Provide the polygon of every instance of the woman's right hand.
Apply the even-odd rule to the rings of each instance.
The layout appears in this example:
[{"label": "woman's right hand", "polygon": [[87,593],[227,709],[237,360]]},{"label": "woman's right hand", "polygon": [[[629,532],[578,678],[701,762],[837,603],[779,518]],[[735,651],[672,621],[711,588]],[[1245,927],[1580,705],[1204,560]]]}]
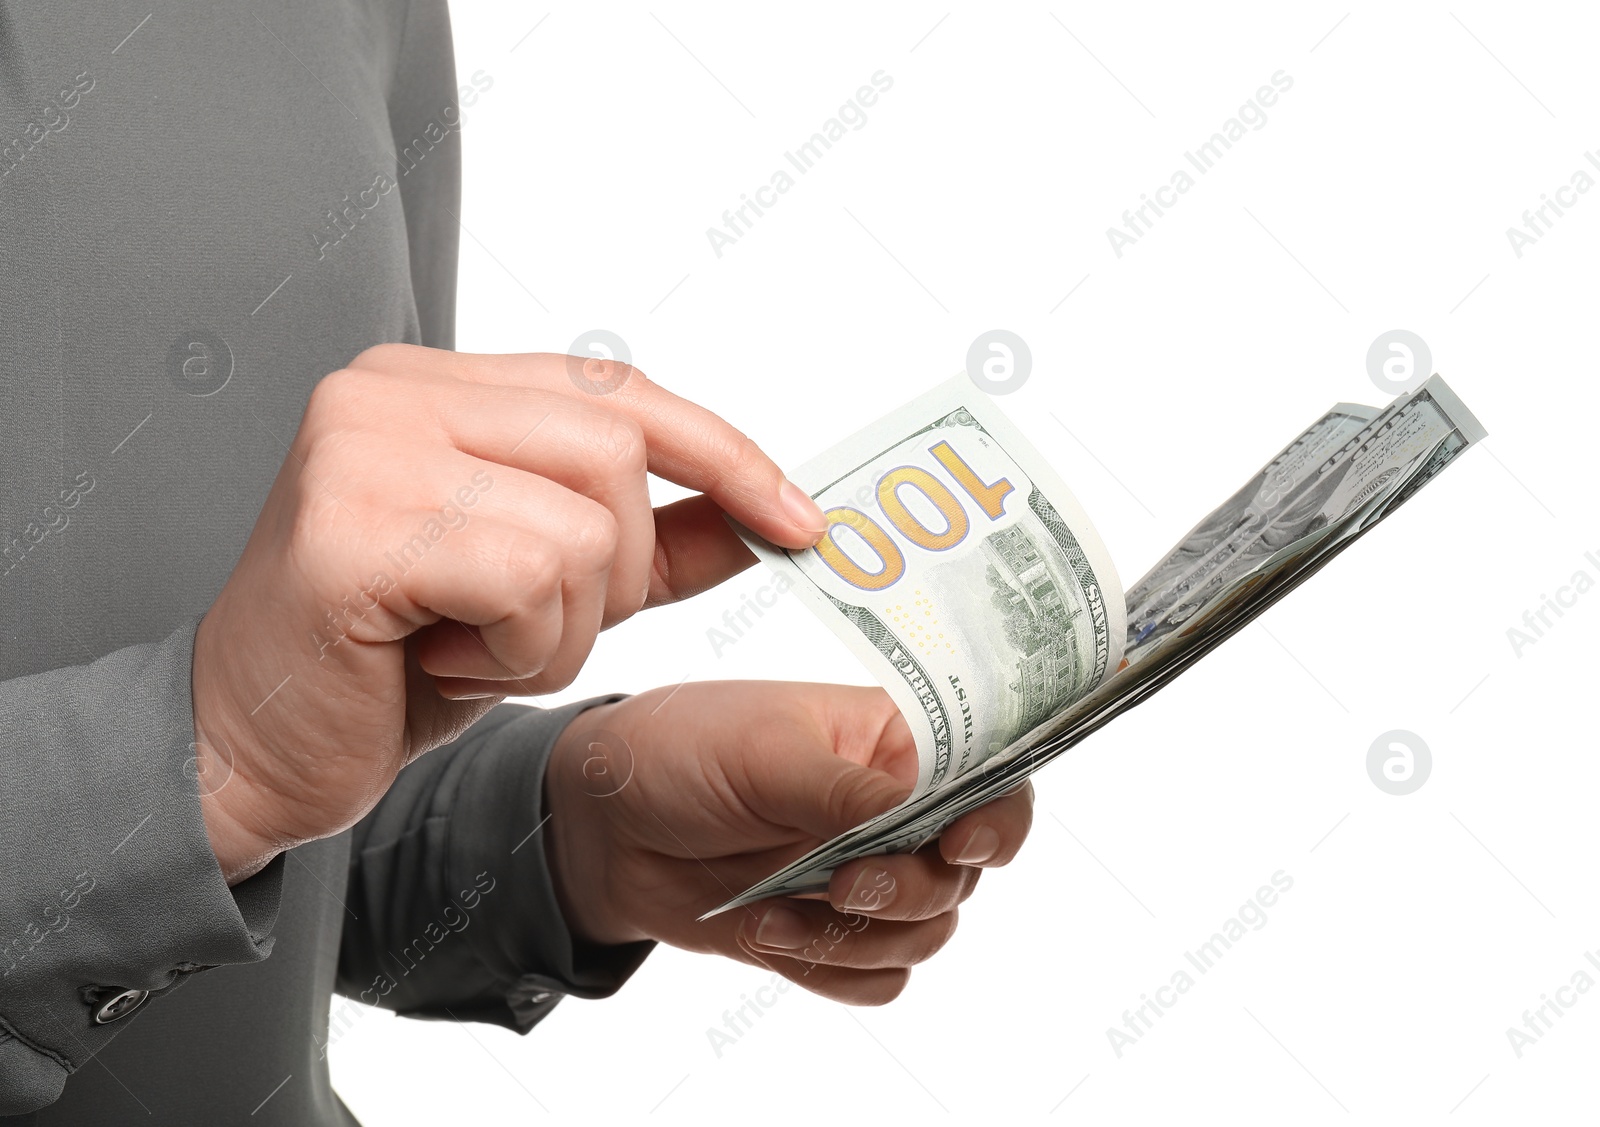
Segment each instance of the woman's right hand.
[{"label": "woman's right hand", "polygon": [[[459,735],[505,695],[543,694],[570,685],[602,629],[648,606],[694,594],[747,567],[754,559],[722,518],[724,511],[777,545],[799,548],[814,544],[826,526],[822,513],[754,443],[718,416],[660,388],[626,365],[551,354],[471,355],[402,344],[371,348],[318,384],[242,555],[197,631],[192,681],[202,803],[212,844],[230,884],[259,871],[277,852],[348,828],[375,805],[404,764]],[[646,471],[703,494],[652,511]]]}]

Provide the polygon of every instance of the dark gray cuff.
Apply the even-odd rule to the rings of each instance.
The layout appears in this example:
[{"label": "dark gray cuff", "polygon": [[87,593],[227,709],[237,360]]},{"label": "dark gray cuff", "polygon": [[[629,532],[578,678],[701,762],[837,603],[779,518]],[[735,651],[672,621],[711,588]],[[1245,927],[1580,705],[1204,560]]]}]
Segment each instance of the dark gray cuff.
[{"label": "dark gray cuff", "polygon": [[0,1115],[36,1110],[58,1098],[67,1076],[121,1030],[128,1017],[195,973],[216,965],[257,962],[269,955],[281,894],[283,858],[230,890],[210,846],[201,811],[194,757],[190,680],[195,618],[162,641],[116,651],[90,664],[0,682],[0,740],[7,777],[0,791],[0,845],[8,871],[0,902]]},{"label": "dark gray cuff", "polygon": [[656,945],[648,941],[612,946],[589,945],[575,941],[558,904],[548,862],[543,783],[550,754],[559,735],[585,709],[623,699],[623,694],[594,698],[549,711],[505,706],[494,711],[506,716],[486,737],[463,782],[448,852],[453,887],[464,888],[505,885],[494,927],[467,932],[478,959],[500,987],[518,1030],[526,1032],[565,995],[595,1000],[615,994]]}]

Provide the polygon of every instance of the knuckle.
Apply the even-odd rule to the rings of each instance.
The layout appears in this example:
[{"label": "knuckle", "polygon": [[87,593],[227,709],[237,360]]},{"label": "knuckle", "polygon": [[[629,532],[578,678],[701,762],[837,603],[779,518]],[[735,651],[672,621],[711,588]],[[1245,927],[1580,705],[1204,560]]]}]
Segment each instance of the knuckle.
[{"label": "knuckle", "polygon": [[315,444],[326,440],[330,435],[354,429],[371,414],[375,405],[381,402],[374,386],[374,372],[352,368],[343,368],[324,376],[314,387],[308,401],[301,429],[300,442]]},{"label": "knuckle", "polygon": [[406,361],[417,350],[417,346],[396,342],[387,342],[368,347],[358,354],[351,362],[349,367],[370,370],[386,370]]},{"label": "knuckle", "polygon": [[620,384],[622,388],[630,389],[632,393],[636,394],[654,385],[642,370],[629,363],[619,365],[618,376],[624,376]]},{"label": "knuckle", "polygon": [[514,578],[514,589],[519,593],[518,606],[514,609],[530,616],[547,612],[551,602],[559,597],[561,582],[559,560],[543,538],[522,532],[514,532],[504,537],[498,553],[502,568]]},{"label": "knuckle", "polygon": [[322,377],[313,388],[308,404],[308,416],[319,409],[326,409],[348,401],[358,395],[360,387],[364,381],[364,374],[358,369],[348,367],[339,369]]},{"label": "knuckle", "polygon": [[[554,656],[555,640],[551,626],[551,617],[560,600],[560,573],[547,547],[538,538],[524,534],[512,534],[506,538],[496,554],[503,558],[505,574],[510,578],[502,644],[494,647],[494,656],[503,668],[505,680],[521,682],[544,676]],[[519,688],[516,692],[529,692],[534,690]]]},{"label": "knuckle", "polygon": [[859,790],[859,775],[856,771],[838,774],[828,785],[826,793],[822,797],[822,808],[827,814],[830,821],[845,822],[858,803],[856,797]]},{"label": "knuckle", "polygon": [[881,774],[873,771],[849,770],[836,775],[828,785],[826,793],[822,797],[822,808],[832,818],[841,822],[858,822],[892,805],[894,784]]},{"label": "knuckle", "polygon": [[756,442],[743,432],[729,426],[723,439],[718,445],[716,456],[718,464],[732,468],[736,474],[764,468],[767,463],[766,457]]},{"label": "knuckle", "polygon": [[646,470],[647,450],[645,437],[642,427],[630,417],[614,412],[607,412],[601,423],[601,433],[598,440],[602,451],[608,460],[630,476],[642,475]]},{"label": "knuckle", "polygon": [[590,501],[581,518],[574,523],[567,533],[566,548],[573,562],[581,565],[592,574],[609,570],[614,561],[619,532],[618,521],[608,508]]}]

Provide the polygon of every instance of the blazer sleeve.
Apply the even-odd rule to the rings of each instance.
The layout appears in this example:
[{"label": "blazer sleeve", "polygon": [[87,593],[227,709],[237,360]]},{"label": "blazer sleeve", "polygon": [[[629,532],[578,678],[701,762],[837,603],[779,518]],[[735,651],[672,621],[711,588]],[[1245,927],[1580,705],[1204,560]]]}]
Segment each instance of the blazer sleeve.
[{"label": "blazer sleeve", "polygon": [[211,849],[201,813],[200,786],[224,783],[196,772],[190,679],[196,617],[161,641],[119,649],[95,661],[0,682],[0,848],[5,874],[0,881],[0,1116],[32,1112],[57,1100],[68,1077],[119,1031],[118,1023],[144,1004],[156,1005],[183,977],[218,965],[261,961],[269,955],[281,892],[283,858],[230,890]]},{"label": "blazer sleeve", "polygon": [[584,709],[622,698],[610,695],[550,710],[507,704],[496,707],[457,740],[425,755],[405,768],[377,806],[354,829],[347,895],[360,920],[345,920],[336,989],[348,996],[413,1017],[487,1022],[525,1034],[566,995],[595,1000],[615,993],[655,947],[651,941],[603,947],[576,942],[562,916],[547,864],[543,780],[550,753],[561,731]]}]

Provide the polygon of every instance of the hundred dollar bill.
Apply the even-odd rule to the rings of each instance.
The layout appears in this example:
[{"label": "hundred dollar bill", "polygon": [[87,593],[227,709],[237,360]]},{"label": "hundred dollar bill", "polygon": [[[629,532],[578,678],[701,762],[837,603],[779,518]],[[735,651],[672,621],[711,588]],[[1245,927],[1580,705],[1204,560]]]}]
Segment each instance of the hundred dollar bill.
[{"label": "hundred dollar bill", "polygon": [[1072,494],[991,400],[963,373],[883,418],[789,475],[828,514],[829,531],[815,548],[792,552],[776,548],[741,526],[738,532],[847,644],[884,685],[911,726],[920,756],[914,798],[977,765],[1102,683],[1120,664],[1126,629],[1122,591],[1109,555]]},{"label": "hundred dollar bill", "polygon": [[1260,534],[1312,478],[1326,458],[1379,413],[1375,408],[1341,402],[1312,424],[1231,497],[1186,534],[1167,556],[1126,592],[1130,640],[1141,641],[1153,627],[1155,619]]},{"label": "hundred dollar bill", "polygon": [[[1232,500],[1199,526],[1222,533],[1207,551],[1201,543],[1187,572],[1153,589],[1146,588],[1130,613],[1129,661],[1140,661],[1152,642],[1173,631],[1241,576],[1247,575],[1273,553],[1344,516],[1366,500],[1396,484],[1425,457],[1452,457],[1456,449],[1484,437],[1483,428],[1442,380],[1435,375],[1412,392],[1398,398],[1380,412],[1357,408],[1346,416],[1352,420],[1363,410],[1370,416],[1358,428],[1345,424],[1324,430],[1322,438],[1307,448],[1319,455],[1315,462],[1302,461],[1301,473],[1291,473],[1270,504],[1251,506],[1237,524],[1218,517],[1235,504]],[[1193,532],[1184,544],[1200,539]],[[1342,404],[1329,417],[1348,409]],[[1183,544],[1167,560],[1183,552]]]},{"label": "hundred dollar bill", "polygon": [[[1001,750],[792,862],[705,916],[771,896],[820,892],[834,867],[856,857],[915,849],[936,837],[953,820],[1004,793],[1117,716],[1145,700],[1305,580],[1401,504],[1471,444],[1485,437],[1485,429],[1437,374],[1381,411],[1341,404],[1322,417],[1187,536],[1136,586],[1140,599],[1129,598],[1128,663]],[[1140,629],[1140,619],[1158,629]]]}]

